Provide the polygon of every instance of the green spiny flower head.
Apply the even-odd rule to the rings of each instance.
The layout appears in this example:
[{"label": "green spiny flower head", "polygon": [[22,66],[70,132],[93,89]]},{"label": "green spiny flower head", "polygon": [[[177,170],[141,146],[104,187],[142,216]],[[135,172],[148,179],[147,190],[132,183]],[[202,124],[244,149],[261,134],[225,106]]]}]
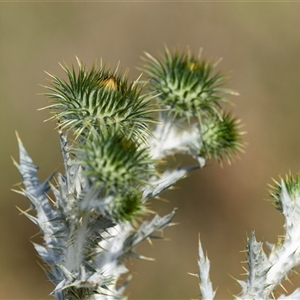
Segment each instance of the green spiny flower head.
[{"label": "green spiny flower head", "polygon": [[[300,176],[299,174],[293,175],[290,173],[285,176],[285,178],[280,178],[281,180],[284,184],[289,195],[293,201],[300,201]],[[281,194],[282,188],[282,184],[279,182],[273,179],[274,183],[273,185],[270,185],[271,190],[270,188],[271,201],[276,208],[277,209],[282,212]]]},{"label": "green spiny flower head", "polygon": [[127,190],[146,184],[148,177],[154,172],[148,166],[154,163],[149,154],[148,149],[139,147],[136,143],[118,134],[107,137],[93,134],[93,138],[87,140],[85,145],[78,149],[78,163],[83,166],[85,173],[92,182],[93,185],[105,188],[107,194],[111,193],[116,194],[122,193]]},{"label": "green spiny flower head", "polygon": [[129,139],[140,139],[145,140],[145,135],[149,133],[148,124],[153,121],[149,115],[153,111],[153,107],[148,105],[152,98],[150,95],[141,95],[141,90],[136,81],[129,84],[126,74],[122,75],[117,75],[117,69],[113,72],[101,65],[99,70],[95,65],[89,70],[77,59],[79,69],[77,73],[73,66],[71,69],[66,66],[61,66],[67,75],[67,81],[61,79],[48,73],[52,79],[52,83],[50,87],[46,87],[50,92],[44,94],[51,99],[51,104],[45,108],[53,109],[54,115],[51,119],[57,119],[61,129],[74,130],[75,136],[86,135],[90,132],[91,128],[95,129],[99,134],[108,136],[117,132],[120,133]]},{"label": "green spiny flower head", "polygon": [[238,151],[242,151],[241,134],[239,131],[239,120],[232,117],[230,113],[223,113],[222,117],[216,116],[208,117],[204,119],[201,129],[202,141],[202,146],[200,151],[200,155],[207,159],[213,158],[219,161],[223,160],[221,159],[225,157],[229,163],[231,158]]},{"label": "green spiny flower head", "polygon": [[113,220],[130,221],[135,221],[140,215],[146,211],[145,207],[142,200],[142,192],[137,189],[132,189],[126,191],[121,194],[116,195],[112,201],[108,202],[105,209],[107,214],[112,217]]},{"label": "green spiny flower head", "polygon": [[226,94],[235,94],[232,90],[223,88],[222,86],[224,82],[225,76],[220,73],[213,73],[217,63],[212,64],[201,58],[201,50],[197,58],[188,50],[182,54],[177,51],[171,54],[166,47],[163,63],[146,52],[145,65],[142,70],[150,77],[149,85],[151,90],[159,94],[158,98],[158,102],[172,114],[176,117],[184,117],[188,120],[195,117],[201,124],[202,116],[218,114],[218,110],[220,106],[220,102],[228,102],[229,100],[223,96]]}]

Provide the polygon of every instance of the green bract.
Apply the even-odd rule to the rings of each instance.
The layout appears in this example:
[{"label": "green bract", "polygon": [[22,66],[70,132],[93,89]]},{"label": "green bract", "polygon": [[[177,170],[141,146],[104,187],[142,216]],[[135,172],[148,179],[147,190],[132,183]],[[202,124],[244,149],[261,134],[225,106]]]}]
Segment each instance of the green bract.
[{"label": "green bract", "polygon": [[67,75],[68,80],[66,81],[48,73],[52,79],[52,85],[48,88],[50,92],[44,94],[52,99],[52,104],[46,107],[53,110],[54,116],[50,119],[58,119],[60,128],[69,130],[73,129],[76,137],[83,134],[87,136],[92,128],[102,135],[108,136],[117,132],[125,136],[129,139],[141,139],[145,140],[145,135],[150,133],[147,125],[153,121],[149,114],[154,110],[149,104],[152,98],[149,94],[141,96],[141,90],[136,81],[129,84],[126,75],[118,75],[116,70],[113,72],[101,66],[98,70],[95,65],[90,70],[86,70],[85,66],[77,59],[79,69],[77,73],[74,68],[70,69],[66,66],[61,66]]}]

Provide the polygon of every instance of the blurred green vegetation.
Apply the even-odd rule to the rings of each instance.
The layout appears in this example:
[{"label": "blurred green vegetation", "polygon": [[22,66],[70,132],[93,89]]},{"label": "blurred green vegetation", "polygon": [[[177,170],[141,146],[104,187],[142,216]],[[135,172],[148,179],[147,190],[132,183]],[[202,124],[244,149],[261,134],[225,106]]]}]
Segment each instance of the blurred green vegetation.
[{"label": "blurred green vegetation", "polygon": [[[157,258],[155,262],[141,261],[130,261],[129,266],[135,274],[128,288],[129,299],[180,299],[199,298],[198,281],[186,273],[197,271],[197,243],[199,231],[203,245],[211,261],[211,279],[217,291],[217,299],[230,299],[232,293],[238,293],[240,289],[231,276],[241,279],[243,271],[240,261],[244,260],[244,254],[239,252],[245,248],[246,234],[255,229],[258,240],[276,242],[278,234],[282,234],[282,217],[267,200],[267,184],[280,173],[298,172],[300,163],[300,137],[298,133],[300,104],[299,15],[300,3],[204,3],[145,3],[52,3],[48,2],[16,3],[0,3],[0,123],[1,145],[0,159],[1,233],[0,262],[1,268],[0,299],[51,299],[48,295],[53,287],[44,274],[30,240],[39,241],[37,229],[29,220],[19,214],[15,206],[25,209],[29,206],[27,200],[9,190],[20,181],[20,176],[12,164],[10,157],[18,158],[15,130],[18,131],[28,151],[40,169],[41,180],[45,179],[52,171],[61,169],[60,150],[54,122],[43,123],[49,116],[48,111],[36,111],[47,104],[47,100],[38,94],[45,90],[38,84],[47,84],[45,70],[59,75],[63,74],[57,62],[75,63],[75,54],[90,67],[95,60],[102,60],[114,68],[120,59],[122,71],[130,67],[130,76],[135,79],[140,73],[134,68],[141,63],[139,58],[145,50],[155,56],[163,52],[163,43],[183,49],[188,45],[196,52],[203,46],[205,57],[215,59],[223,57],[220,69],[231,72],[231,77],[228,86],[240,92],[241,96],[232,100],[237,104],[232,109],[245,125],[247,146],[245,154],[231,166],[225,164],[223,168],[212,162],[204,169],[196,172],[180,183],[176,189],[165,194],[166,201],[155,200],[152,207],[161,214],[169,212],[175,207],[179,207],[175,221],[181,224],[165,230],[164,235],[169,241],[156,241],[153,246],[145,244],[138,249],[144,255]],[[296,287],[300,280],[295,274],[292,280]],[[294,289],[288,282],[285,286],[289,291]]]}]

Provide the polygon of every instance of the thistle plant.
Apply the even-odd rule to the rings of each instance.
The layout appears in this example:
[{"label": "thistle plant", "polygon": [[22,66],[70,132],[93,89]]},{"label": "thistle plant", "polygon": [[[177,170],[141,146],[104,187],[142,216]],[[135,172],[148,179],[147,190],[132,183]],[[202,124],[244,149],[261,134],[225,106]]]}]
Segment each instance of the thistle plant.
[{"label": "thistle plant", "polygon": [[[63,300],[84,299],[126,299],[125,289],[130,279],[125,261],[131,257],[143,259],[143,255],[136,252],[135,247],[143,241],[157,236],[158,232],[171,225],[176,211],[160,217],[149,209],[149,202],[194,170],[204,167],[207,160],[214,160],[220,163],[225,159],[229,162],[243,148],[239,120],[221,106],[230,101],[227,97],[238,93],[223,87],[226,77],[220,72],[216,72],[217,61],[213,63],[191,53],[189,49],[182,53],[177,50],[171,52],[167,48],[160,60],[145,52],[142,69],[145,77],[130,81],[127,72],[121,73],[118,67],[113,70],[102,64],[88,68],[77,58],[77,67],[61,65],[67,78],[63,79],[49,73],[50,83],[45,94],[49,99],[49,104],[45,107],[53,115],[49,118],[56,121],[64,165],[64,174],[52,174],[41,184],[37,176],[37,169],[18,136],[20,163],[14,162],[22,177],[23,186],[18,192],[29,199],[30,209],[22,212],[39,227],[44,241],[42,245],[34,244],[35,249],[45,264],[45,273],[55,286],[52,295],[57,299]],[[250,278],[247,283],[242,284],[244,294],[251,292],[254,277],[267,283],[266,272],[256,274],[256,264],[260,256],[264,258],[266,271],[274,262],[276,257],[269,261],[263,255],[252,235],[249,244],[249,258]],[[209,261],[204,257],[201,244],[199,250],[199,268],[200,288],[204,299],[213,299],[214,293],[209,278]],[[290,204],[282,204],[282,198],[298,195],[292,187],[286,188],[284,184],[273,191],[276,204],[285,214],[297,201],[292,199]],[[165,162],[169,157],[178,154],[185,154],[194,158],[194,165],[169,168]],[[264,290],[272,288],[273,280]],[[289,235],[290,243],[294,243],[293,237]],[[28,213],[34,209],[35,215]]]}]

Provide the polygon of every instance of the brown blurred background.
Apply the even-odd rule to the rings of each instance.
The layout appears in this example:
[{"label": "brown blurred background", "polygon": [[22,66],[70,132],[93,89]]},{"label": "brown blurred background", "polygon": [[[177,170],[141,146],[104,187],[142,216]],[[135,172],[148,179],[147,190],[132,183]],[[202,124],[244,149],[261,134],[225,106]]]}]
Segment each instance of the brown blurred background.
[{"label": "brown blurred background", "polygon": [[[241,291],[233,278],[244,279],[241,261],[246,257],[240,251],[245,249],[246,236],[254,229],[258,240],[277,242],[277,235],[283,233],[283,218],[266,199],[268,198],[267,185],[276,175],[299,171],[300,128],[300,62],[299,58],[300,48],[300,3],[175,3],[170,2],[158,3],[36,3],[0,3],[0,132],[1,136],[0,159],[1,208],[0,227],[0,299],[51,299],[48,295],[53,288],[41,269],[34,249],[29,240],[39,231],[25,216],[19,216],[16,206],[26,209],[28,204],[27,200],[9,190],[21,179],[9,156],[18,157],[15,129],[17,130],[34,161],[40,168],[40,179],[44,179],[54,170],[61,168],[61,160],[58,139],[53,123],[42,121],[50,116],[46,110],[38,113],[37,109],[46,105],[48,100],[37,94],[45,90],[38,84],[47,84],[45,70],[62,75],[58,62],[75,63],[75,54],[90,67],[95,60],[100,59],[114,67],[120,59],[122,69],[130,68],[130,75],[133,79],[140,73],[134,68],[141,63],[140,57],[144,50],[156,56],[163,51],[163,44],[183,49],[188,45],[196,52],[203,46],[205,58],[224,58],[219,68],[232,73],[228,86],[240,92],[241,96],[233,99],[236,104],[233,108],[234,113],[243,120],[244,128],[248,133],[244,138],[248,145],[244,154],[229,167],[226,163],[223,168],[212,162],[204,169],[196,172],[178,184],[176,190],[169,191],[164,195],[170,202],[154,201],[153,208],[161,214],[170,212],[174,206],[178,208],[175,220],[179,225],[166,229],[164,235],[169,241],[155,241],[153,246],[146,243],[138,248],[140,253],[156,258],[156,262],[142,261],[130,261],[129,266],[135,274],[127,290],[130,299],[182,299],[199,298],[198,280],[186,273],[197,271],[197,249],[198,233],[211,262],[211,278],[214,288],[218,288],[216,299],[230,299],[233,293]],[[284,285],[292,291],[300,282],[294,274],[294,287],[289,283]]]}]

